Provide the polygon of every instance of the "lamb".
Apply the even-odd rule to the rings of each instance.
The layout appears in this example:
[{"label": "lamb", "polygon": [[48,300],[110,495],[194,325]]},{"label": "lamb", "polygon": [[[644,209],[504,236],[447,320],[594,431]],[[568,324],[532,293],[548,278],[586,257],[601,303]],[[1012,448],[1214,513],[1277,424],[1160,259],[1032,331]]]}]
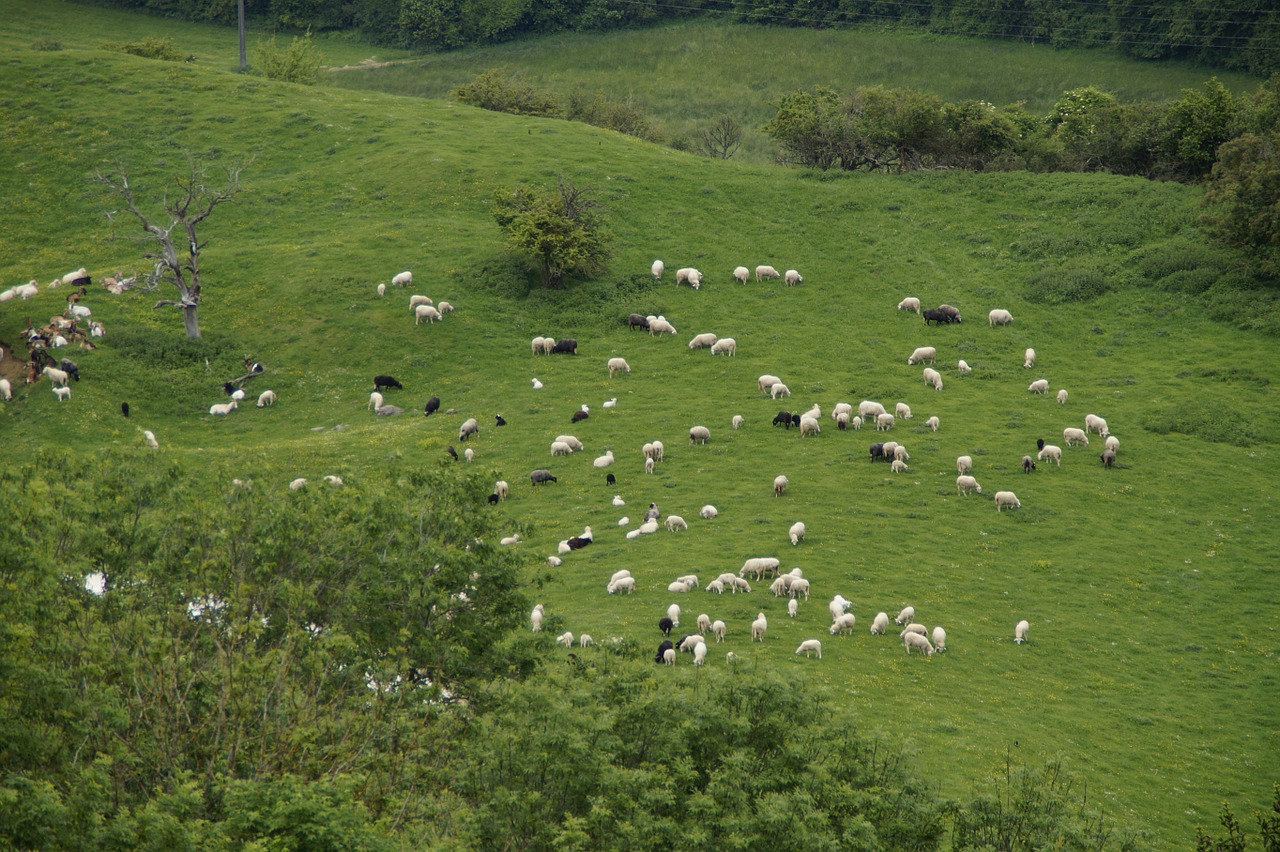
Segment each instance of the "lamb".
[{"label": "lamb", "polygon": [[757,617],[751,624],[751,642],[757,641],[764,642],[767,628],[767,620],[763,612],[759,612]]},{"label": "lamb", "polygon": [[[848,412],[842,412],[834,416],[838,430],[845,431],[852,421]],[[860,418],[857,418],[859,428],[861,424]]]},{"label": "lamb", "polygon": [[542,622],[544,615],[544,610],[543,605],[539,603],[533,609],[530,616],[531,623],[533,632],[540,632],[542,628]]},{"label": "lamb", "polygon": [[930,643],[928,637],[920,633],[910,632],[903,635],[902,639],[907,655],[910,655],[912,648],[916,649],[925,656],[932,656],[934,652],[934,648]]},{"label": "lamb", "polygon": [[821,430],[819,421],[812,417],[801,417],[800,426],[800,434],[802,437],[811,435],[820,434]]},{"label": "lamb", "polygon": [[821,644],[819,640],[815,639],[810,639],[802,642],[795,652],[798,655],[803,652],[807,658],[811,652],[816,652],[818,659],[821,659]]},{"label": "lamb", "polygon": [[937,416],[932,416],[926,421],[926,425],[934,432],[938,431],[941,422]]},{"label": "lamb", "polygon": [[1099,416],[1092,414],[1085,415],[1086,433],[1091,432],[1095,432],[1100,436],[1104,436],[1110,433],[1105,419]]},{"label": "lamb", "polygon": [[669,647],[664,650],[662,659],[665,665],[674,665],[677,655],[673,647]]},{"label": "lamb", "polygon": [[715,620],[711,626],[711,630],[714,635],[717,642],[723,642],[726,631],[726,625],[724,621],[720,620]]},{"label": "lamb", "polygon": [[625,359],[620,357],[615,357],[608,360],[607,365],[609,376],[612,379],[616,373],[620,372],[631,373],[631,368]]},{"label": "lamb", "polygon": [[837,594],[828,605],[829,611],[832,615],[833,621],[839,618],[851,606],[851,602],[843,598],[842,595]]},{"label": "lamb", "polygon": [[566,632],[555,639],[557,643],[567,648],[572,647],[574,637],[571,632]]},{"label": "lamb", "polygon": [[676,273],[676,281],[677,285],[687,283],[693,290],[698,290],[702,281],[703,276],[701,272],[695,268],[690,267],[678,269]]},{"label": "lamb", "polygon": [[807,531],[805,523],[798,521],[789,527],[788,535],[793,546],[798,545],[800,541],[804,539]]},{"label": "lamb", "polygon": [[703,613],[698,616],[696,620],[699,632],[703,634],[709,633],[711,630],[711,621],[709,617],[706,613]]},{"label": "lamb", "polygon": [[756,267],[754,271],[755,275],[755,279],[757,282],[763,279],[779,279],[781,276],[774,267],[767,265],[761,265]]},{"label": "lamb", "polygon": [[376,291],[380,297],[385,296],[386,290],[386,283],[379,283],[376,288]]},{"label": "lamb", "polygon": [[915,615],[915,610],[913,606],[905,606],[894,620],[899,625],[910,623]]},{"label": "lamb", "polygon": [[[681,516],[675,515],[668,515],[663,522],[669,531],[683,530],[687,531],[688,527],[687,523]],[[696,586],[697,584],[695,576],[693,585]]]},{"label": "lamb", "polygon": [[780,475],[774,478],[773,488],[775,497],[783,496],[789,484],[788,478],[784,475]]},{"label": "lamb", "polygon": [[740,415],[734,415],[731,422],[732,424],[732,428],[735,430],[739,429],[743,424],[746,420]]},{"label": "lamb", "polygon": [[679,627],[679,617],[681,609],[678,604],[673,603],[668,607],[667,616],[671,621],[673,627]]},{"label": "lamb", "polygon": [[149,430],[145,430],[143,433],[144,440],[148,447],[154,449],[158,449],[159,445],[155,435]]},{"label": "lamb", "polygon": [[791,598],[788,603],[788,616],[794,618],[797,614],[799,605],[797,599]]},{"label": "lamb", "polygon": [[1068,391],[1065,389],[1060,389],[1057,394],[1057,400],[1058,404],[1066,405],[1068,398]]},{"label": "lamb", "polygon": [[707,647],[704,641],[698,641],[693,648],[693,664],[697,666],[703,666],[707,652]]},{"label": "lamb", "polygon": [[659,333],[664,333],[674,335],[678,333],[675,327],[663,317],[650,317],[648,329],[652,336]]},{"label": "lamb", "polygon": [[692,653],[698,643],[704,643],[704,637],[699,634],[689,634],[681,637],[679,641],[675,643],[676,650]]},{"label": "lamb", "polygon": [[443,319],[438,309],[431,305],[422,304],[414,308],[415,321],[415,325],[419,325],[424,318],[428,320],[429,324]]},{"label": "lamb", "polygon": [[715,519],[718,515],[718,511],[715,506],[709,504],[703,506],[700,510],[700,516],[704,519]]},{"label": "lamb", "polygon": [[930,385],[937,391],[943,390],[943,381],[940,373],[932,368],[924,368],[923,373],[923,378],[926,384]]},{"label": "lamb", "polygon": [[957,363],[957,371],[961,374],[968,374],[972,372],[972,368],[964,359],[960,359]]},{"label": "lamb", "polygon": [[936,625],[931,634],[932,641],[936,652],[941,653],[946,651],[946,632],[944,628]]},{"label": "lamb", "polygon": [[688,593],[692,588],[687,584],[678,581],[674,581],[668,585],[667,590],[668,592],[677,593]]},{"label": "lamb", "polygon": [[672,630],[676,625],[670,617],[663,617],[659,619],[658,626],[659,630],[664,633],[664,635],[669,636]]},{"label": "lamb", "polygon": [[650,270],[655,279],[661,279],[662,276],[665,270],[665,265],[662,260],[658,259],[652,263]]},{"label": "lamb", "polygon": [[579,638],[579,648],[585,648],[594,644],[593,639],[589,634],[581,634]]},{"label": "lamb", "polygon": [[1063,432],[1064,442],[1069,447],[1076,444],[1082,444],[1086,446],[1090,443],[1085,431],[1074,427],[1066,427]]},{"label": "lamb", "polygon": [[392,286],[410,286],[412,283],[412,275],[411,271],[406,270],[395,275],[391,280]]},{"label": "lamb", "polygon": [[793,269],[787,269],[784,274],[784,279],[786,286],[795,286],[803,282],[803,278],[797,270]]},{"label": "lamb", "polygon": [[603,468],[613,464],[616,461],[613,453],[611,450],[593,460],[593,466],[597,468]]},{"label": "lamb", "polygon": [[895,415],[902,419],[912,419],[913,415],[909,405],[904,402],[898,402],[895,407]]},{"label": "lamb", "polygon": [[956,482],[958,494],[962,496],[973,492],[982,493],[981,486],[973,476],[969,475],[961,475],[956,477]]},{"label": "lamb", "polygon": [[1027,640],[1029,629],[1029,622],[1026,620],[1020,620],[1015,627],[1015,643],[1021,644]]},{"label": "lamb", "polygon": [[381,408],[384,403],[384,396],[379,392],[375,391],[370,394],[369,402],[367,408],[370,409],[374,409]]},{"label": "lamb", "polygon": [[891,472],[896,473],[906,472],[909,471],[909,467],[905,461],[895,458],[891,463]]},{"label": "lamb", "polygon": [[1114,453],[1119,451],[1119,441],[1117,437],[1113,435],[1108,435],[1105,440],[1105,449]]},{"label": "lamb", "polygon": [[441,315],[455,311],[455,307],[448,301],[442,301],[436,306]]},{"label": "lamb", "polygon": [[892,429],[896,421],[896,417],[892,414],[887,412],[876,416],[876,431],[888,431]]},{"label": "lamb", "polygon": [[856,621],[855,615],[851,613],[842,613],[833,622],[829,629],[829,633],[832,635],[851,632],[855,627]]},{"label": "lamb", "polygon": [[695,426],[690,428],[689,433],[689,441],[691,445],[696,444],[705,444],[710,438],[710,432],[708,428],[704,426]]},{"label": "lamb", "polygon": [[706,585],[705,590],[709,593],[723,594],[724,588],[724,582],[718,578],[711,581]]},{"label": "lamb", "polygon": [[61,370],[47,364],[41,371],[43,374],[47,375],[54,386],[66,386],[70,377],[67,371]]},{"label": "lamb", "polygon": [[733,278],[742,284],[747,284],[750,276],[750,270],[744,266],[738,266],[733,271]]},{"label": "lamb", "polygon": [[238,403],[234,400],[227,403],[217,404],[212,405],[209,410],[210,415],[220,416],[227,415],[238,407]]},{"label": "lamb", "polygon": [[775,399],[781,396],[785,396],[789,397],[791,393],[788,387],[779,381],[771,386],[770,391],[771,398]]},{"label": "lamb", "polygon": [[888,618],[887,613],[883,612],[879,612],[875,617],[871,626],[870,631],[871,635],[883,635],[887,632]]},{"label": "lamb", "polygon": [[1004,507],[1021,508],[1020,502],[1014,493],[1010,491],[998,491],[995,495],[995,504],[998,511],[1002,511]]},{"label": "lamb", "polygon": [[897,306],[897,310],[906,310],[913,311],[919,314],[921,310],[921,304],[919,299],[915,297],[906,297],[899,302]]},{"label": "lamb", "polygon": [[1009,324],[1013,321],[1013,317],[1009,311],[1004,309],[992,309],[988,315],[989,325],[992,327]]},{"label": "lamb", "polygon": [[711,345],[710,349],[711,355],[726,354],[731,357],[736,356],[736,340],[733,338],[721,338]]},{"label": "lamb", "polygon": [[956,464],[958,473],[964,474],[972,471],[973,463],[971,456],[965,455],[957,456]]},{"label": "lamb", "polygon": [[1039,394],[1043,394],[1049,389],[1049,380],[1041,378],[1034,381],[1027,388],[1028,392]]},{"label": "lamb", "polygon": [[273,390],[264,390],[259,396],[256,403],[256,407],[261,408],[273,405],[278,397]]},{"label": "lamb", "polygon": [[463,441],[467,440],[474,435],[478,435],[478,421],[474,418],[469,418],[460,426],[458,440]]},{"label": "lamb", "polygon": [[434,303],[432,299],[424,295],[415,295],[410,296],[409,305],[410,309],[413,310],[420,305],[433,305]]},{"label": "lamb", "polygon": [[1036,469],[1035,459],[1034,461],[1030,455],[1024,455],[1021,460],[1021,463],[1025,474],[1028,474]]},{"label": "lamb", "polygon": [[522,540],[518,533],[510,536],[505,536],[500,539],[500,545],[504,546],[508,546],[516,544]]},{"label": "lamb", "polygon": [[1062,451],[1060,447],[1046,444],[1037,454],[1037,461],[1053,460],[1058,467],[1061,463]]},{"label": "lamb", "polygon": [[710,347],[718,340],[717,336],[713,333],[708,332],[696,335],[689,341],[688,348],[691,350]]},{"label": "lamb", "polygon": [[51,389],[58,399],[60,401],[71,398],[72,389],[68,386],[53,386]]},{"label": "lamb", "polygon": [[907,365],[912,365],[926,361],[931,364],[935,363],[936,357],[936,348],[931,346],[922,346],[915,349],[909,357],[907,361]]},{"label": "lamb", "polygon": [[[1100,461],[1106,469],[1111,469],[1116,461],[1116,453],[1108,448],[1107,450],[1100,454]],[[55,388],[55,391],[60,390]]]}]

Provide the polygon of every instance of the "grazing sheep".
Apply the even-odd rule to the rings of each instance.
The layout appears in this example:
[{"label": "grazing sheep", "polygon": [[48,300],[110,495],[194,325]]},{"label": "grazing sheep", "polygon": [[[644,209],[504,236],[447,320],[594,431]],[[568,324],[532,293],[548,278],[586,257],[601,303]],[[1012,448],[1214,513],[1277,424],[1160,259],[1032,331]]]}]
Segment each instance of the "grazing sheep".
[{"label": "grazing sheep", "polygon": [[651,335],[662,333],[674,335],[678,333],[676,328],[663,317],[648,317],[649,322],[648,329]]},{"label": "grazing sheep", "polygon": [[1068,427],[1063,430],[1064,443],[1069,447],[1078,444],[1082,444],[1086,446],[1090,443],[1085,431],[1074,427]]},{"label": "grazing sheep", "polygon": [[842,613],[836,617],[829,629],[829,634],[834,635],[844,633],[848,633],[855,629],[856,621],[856,616],[852,613]]},{"label": "grazing sheep", "polygon": [[784,279],[786,286],[795,286],[803,282],[803,278],[797,270],[793,269],[787,269],[784,274]]},{"label": "grazing sheep", "polygon": [[47,364],[41,371],[43,374],[47,375],[54,386],[66,386],[71,375],[67,371],[61,370]]},{"label": "grazing sheep", "polygon": [[547,354],[564,354],[577,355],[578,343],[576,339],[568,338],[557,339],[551,347]]},{"label": "grazing sheep", "polygon": [[544,484],[548,482],[558,482],[557,478],[551,474],[547,469],[539,469],[531,472],[530,475],[531,485],[535,486],[539,484]]},{"label": "grazing sheep", "polygon": [[651,273],[655,279],[661,279],[662,276],[665,270],[665,265],[663,261],[657,258],[652,264],[650,269]]},{"label": "grazing sheep", "polygon": [[1058,404],[1066,404],[1068,397],[1068,391],[1065,389],[1060,389],[1057,394],[1057,400]]},{"label": "grazing sheep", "polygon": [[744,578],[738,577],[731,577],[730,586],[731,584],[733,594],[737,594],[738,590],[749,594],[752,590],[750,585]]},{"label": "grazing sheep", "polygon": [[1037,454],[1037,461],[1053,460],[1058,467],[1061,463],[1062,451],[1060,447],[1046,444]]},{"label": "grazing sheep", "polygon": [[1036,469],[1036,464],[1030,455],[1024,455],[1021,460],[1021,463],[1025,474],[1028,474]]},{"label": "grazing sheep", "polygon": [[793,546],[798,545],[800,541],[804,539],[807,531],[804,523],[798,521],[789,527],[788,535]]},{"label": "grazing sheep", "polygon": [[693,646],[693,664],[697,666],[703,666],[707,652],[707,647],[705,642],[699,641]]},{"label": "grazing sheep", "polygon": [[958,473],[968,473],[972,471],[973,461],[971,457],[967,455],[957,456],[956,464]]},{"label": "grazing sheep", "polygon": [[907,472],[909,471],[909,467],[905,461],[895,458],[891,463],[891,472],[896,473]]},{"label": "grazing sheep", "polygon": [[802,642],[795,652],[798,655],[803,652],[807,658],[811,652],[816,652],[817,658],[821,660],[821,642],[816,639],[810,639]]},{"label": "grazing sheep", "polygon": [[632,577],[631,572],[627,569],[621,569],[612,574],[609,582],[612,583],[622,579]]},{"label": "grazing sheep", "polygon": [[553,440],[565,443],[574,451],[580,451],[584,450],[584,446],[574,435],[560,435]]},{"label": "grazing sheep", "polygon": [[1100,436],[1104,436],[1110,433],[1106,420],[1099,416],[1092,414],[1085,415],[1086,433],[1091,432],[1095,432]]},{"label": "grazing sheep", "polygon": [[926,421],[926,425],[934,432],[938,431],[941,422],[937,416],[932,416]]},{"label": "grazing sheep", "polygon": [[603,468],[613,464],[616,461],[613,453],[611,450],[593,460],[593,466],[597,468]]},{"label": "grazing sheep", "polygon": [[53,386],[51,389],[60,402],[66,399],[70,399],[72,390],[69,386]]},{"label": "grazing sheep", "polygon": [[940,653],[946,651],[946,632],[944,628],[936,625],[931,634],[932,641],[936,652]]},{"label": "grazing sheep", "polygon": [[695,426],[690,428],[689,433],[689,440],[691,445],[696,444],[705,444],[710,438],[710,432],[708,428],[704,426]]},{"label": "grazing sheep", "polygon": [[469,418],[460,426],[458,438],[459,441],[465,441],[474,435],[478,435],[478,421],[474,418]]},{"label": "grazing sheep", "polygon": [[399,390],[403,390],[403,384],[391,375],[377,375],[374,377],[375,391],[379,391],[386,389],[394,388]]},{"label": "grazing sheep", "polygon": [[231,402],[212,405],[209,410],[209,415],[222,416],[227,415],[238,407],[238,403],[233,399]]},{"label": "grazing sheep", "polygon": [[593,639],[589,634],[581,634],[579,638],[579,648],[585,648],[594,644]]},{"label": "grazing sheep", "polygon": [[420,305],[432,305],[435,303],[431,298],[424,295],[411,295],[409,302],[410,309],[413,310]]},{"label": "grazing sheep", "polygon": [[278,397],[273,390],[264,390],[259,396],[256,403],[256,407],[261,408],[273,405]]},{"label": "grazing sheep", "polygon": [[1100,454],[1100,461],[1106,469],[1111,469],[1116,461],[1116,453],[1108,448],[1107,450]]},{"label": "grazing sheep", "polygon": [[689,341],[688,348],[691,350],[710,347],[718,340],[717,336],[713,333],[708,332],[696,335]]},{"label": "grazing sheep", "polygon": [[375,410],[382,407],[384,403],[384,396],[379,392],[375,391],[370,394],[369,403],[367,408]]},{"label": "grazing sheep", "polygon": [[442,316],[435,306],[423,304],[414,308],[415,321],[415,325],[419,325],[424,318],[431,324],[442,319]]},{"label": "grazing sheep", "polygon": [[744,266],[738,266],[733,271],[733,278],[741,284],[747,284],[750,276],[750,270]]},{"label": "grazing sheep", "polygon": [[1037,379],[1026,387],[1032,393],[1043,393],[1049,389],[1049,379]]},{"label": "grazing sheep", "polygon": [[873,621],[870,630],[871,635],[884,635],[888,628],[888,617],[886,612],[878,612]]},{"label": "grazing sheep", "polygon": [[775,399],[780,396],[791,396],[791,393],[789,389],[785,384],[778,382],[773,385],[770,389],[770,394],[772,399]]},{"label": "grazing sheep", "polygon": [[907,654],[909,656],[913,647],[925,656],[932,656],[934,652],[934,648],[930,643],[928,637],[920,633],[913,632],[909,632],[902,635],[902,640]]},{"label": "grazing sheep", "polygon": [[841,595],[837,594],[828,604],[829,612],[831,613],[833,621],[839,618],[853,604]]},{"label": "grazing sheep", "polygon": [[935,363],[936,357],[936,348],[931,346],[922,346],[915,349],[909,357],[907,361],[907,365],[912,365],[926,361],[931,364]]},{"label": "grazing sheep", "polygon": [[777,279],[781,277],[780,273],[773,267],[768,265],[759,265],[754,269],[755,279],[757,282],[763,279]]},{"label": "grazing sheep", "polygon": [[1014,493],[1010,491],[998,491],[995,495],[995,504],[998,511],[1002,511],[1004,507],[1021,508],[1020,502]]},{"label": "grazing sheep", "polygon": [[[0,398],[7,401],[12,399],[12,387],[11,382],[7,379],[0,379]],[[122,411],[126,412],[125,416],[127,416],[127,408],[122,408]],[[122,403],[122,406],[127,406],[127,403]]]},{"label": "grazing sheep", "polygon": [[[635,313],[628,314],[627,323],[629,330],[637,328],[642,328],[647,329],[649,326],[649,321],[646,316]],[[535,354],[538,354],[535,347]]]},{"label": "grazing sheep", "polygon": [[957,371],[961,374],[968,374],[972,372],[971,366],[964,360],[960,359],[957,363]]},{"label": "grazing sheep", "polygon": [[385,296],[386,290],[386,283],[379,283],[376,288],[376,292],[380,297]]},{"label": "grazing sheep", "polygon": [[532,354],[535,355],[545,354],[544,344],[547,338],[540,336],[535,336],[531,341],[531,346]]},{"label": "grazing sheep", "polygon": [[791,598],[788,603],[788,616],[793,618],[797,615],[799,604],[797,599]]},{"label": "grazing sheep", "polygon": [[706,585],[705,590],[709,593],[723,594],[725,583],[718,578],[711,581]]},{"label": "grazing sheep", "polygon": [[720,620],[715,620],[711,626],[711,631],[715,637],[716,642],[723,642],[726,631],[726,625],[724,621]]},{"label": "grazing sheep", "polygon": [[1013,321],[1013,317],[1009,311],[1004,309],[993,309],[988,313],[989,325],[992,327],[1009,324]]},{"label": "grazing sheep", "polygon": [[288,486],[289,490],[295,491],[303,489],[307,485],[308,479],[301,477],[291,481]]},{"label": "grazing sheep", "polygon": [[764,374],[759,377],[757,381],[758,390],[761,392],[768,392],[772,389],[773,385],[781,383],[781,378],[770,374]]},{"label": "grazing sheep", "polygon": [[969,475],[961,475],[956,477],[956,482],[958,494],[962,496],[973,492],[982,493],[981,486],[973,476]]},{"label": "grazing sheep", "polygon": [[630,373],[631,369],[626,360],[620,357],[615,357],[608,360],[607,365],[610,379],[612,379],[616,373],[621,372]]},{"label": "grazing sheep", "polygon": [[572,647],[574,639],[574,635],[570,632],[566,632],[555,639],[557,643],[567,648]]},{"label": "grazing sheep", "polygon": [[897,310],[906,310],[913,311],[919,314],[921,310],[921,304],[919,299],[915,297],[906,297],[899,302],[897,306]]},{"label": "grazing sheep", "polygon": [[1114,453],[1118,452],[1119,446],[1119,441],[1117,437],[1113,435],[1108,435],[1105,440],[1105,449]]},{"label": "grazing sheep", "polygon": [[879,402],[868,400],[863,400],[859,405],[858,410],[859,416],[866,418],[877,417],[882,414],[886,413],[884,406]]},{"label": "grazing sheep", "polygon": [[715,506],[709,504],[704,506],[699,510],[700,517],[707,519],[713,519],[717,517],[718,512]]},{"label": "grazing sheep", "polygon": [[781,561],[773,557],[753,557],[746,559],[736,578],[731,574],[726,576],[735,579],[745,577],[749,575],[762,579],[770,574],[777,575]]},{"label": "grazing sheep", "polygon": [[506,500],[509,492],[509,484],[504,480],[497,480],[494,487],[494,492],[498,495],[499,499]]},{"label": "grazing sheep", "polygon": [[876,416],[876,431],[891,431],[897,419],[893,414],[887,412]]},{"label": "grazing sheep", "polygon": [[394,275],[390,282],[394,286],[410,286],[412,283],[412,272],[407,270]]},{"label": "grazing sheep", "polygon": [[820,434],[821,430],[819,421],[812,417],[801,417],[800,424],[800,434],[802,437],[811,435]]},{"label": "grazing sheep", "polygon": [[789,484],[789,479],[784,475],[780,475],[774,478],[773,487],[775,497],[783,496]]},{"label": "grazing sheep", "polygon": [[711,345],[710,349],[711,355],[726,354],[731,357],[736,356],[736,340],[733,338],[721,338]]},{"label": "grazing sheep", "polygon": [[533,633],[542,631],[542,623],[544,615],[544,609],[542,604],[536,604],[531,613],[530,618]]},{"label": "grazing sheep", "polygon": [[443,301],[437,304],[437,309],[441,315],[453,312],[457,309],[448,301]]},{"label": "grazing sheep", "polygon": [[[839,431],[846,431],[851,422],[850,414],[846,412],[841,412],[834,417]],[[861,424],[860,418],[857,418],[859,428]]]},{"label": "grazing sheep", "polygon": [[676,281],[677,285],[687,283],[693,290],[698,290],[702,281],[703,276],[701,272],[694,267],[678,269],[676,273]]},{"label": "grazing sheep", "polygon": [[931,386],[937,391],[943,390],[943,381],[940,373],[932,368],[925,367],[922,374],[925,383]]},{"label": "grazing sheep", "polygon": [[701,613],[697,618],[696,622],[698,627],[699,633],[704,634],[711,632],[711,621],[709,617],[706,613]]},{"label": "grazing sheep", "polygon": [[734,415],[731,422],[732,424],[732,428],[736,430],[740,428],[746,420],[740,415]]},{"label": "grazing sheep", "polygon": [[673,603],[668,607],[667,616],[671,621],[673,627],[679,627],[679,617],[681,610],[680,605]]},{"label": "grazing sheep", "polygon": [[[675,515],[668,515],[664,520],[664,524],[669,531],[683,530],[687,531],[688,527],[687,523],[681,516]],[[695,576],[693,586],[697,585]]]},{"label": "grazing sheep", "polygon": [[899,625],[910,623],[914,618],[915,614],[915,610],[913,606],[905,606],[894,620]]},{"label": "grazing sheep", "polygon": [[757,617],[751,624],[751,642],[757,641],[764,642],[767,629],[767,620],[764,613],[760,612]]},{"label": "grazing sheep", "polygon": [[663,653],[663,661],[665,665],[674,666],[677,656],[676,651],[672,648],[667,648]]},{"label": "grazing sheep", "polygon": [[1029,622],[1026,620],[1020,620],[1015,627],[1015,643],[1021,644],[1027,640],[1029,629]]},{"label": "grazing sheep", "polygon": [[154,449],[158,449],[159,445],[155,435],[149,430],[145,430],[143,433],[144,440],[148,447]]},{"label": "grazing sheep", "polygon": [[659,630],[669,637],[671,631],[677,624],[672,618],[668,617],[659,618],[658,626]]}]

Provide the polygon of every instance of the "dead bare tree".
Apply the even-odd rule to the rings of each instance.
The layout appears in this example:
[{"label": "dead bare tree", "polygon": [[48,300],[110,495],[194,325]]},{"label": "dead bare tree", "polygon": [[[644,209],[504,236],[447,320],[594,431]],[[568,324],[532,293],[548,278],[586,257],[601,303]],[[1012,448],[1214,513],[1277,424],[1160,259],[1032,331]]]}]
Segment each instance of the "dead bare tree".
[{"label": "dead bare tree", "polygon": [[733,116],[725,114],[716,118],[710,126],[698,132],[696,151],[704,156],[712,158],[727,159],[731,158],[741,145],[743,137],[742,127]]},{"label": "dead bare tree", "polygon": [[[149,290],[170,283],[178,290],[179,299],[161,299],[154,308],[173,306],[182,310],[187,339],[201,338],[197,311],[201,298],[200,255],[206,244],[198,238],[197,229],[219,205],[232,200],[241,190],[239,177],[244,165],[225,167],[226,181],[215,186],[207,182],[206,167],[191,157],[189,173],[173,180],[173,195],[166,189],[159,203],[165,214],[154,221],[142,208],[124,168],[119,166],[114,173],[98,173],[94,179],[120,196],[127,211],[135,216],[148,236],[142,239],[155,245],[155,250],[144,254],[145,259],[154,261],[153,271],[145,276]],[[177,244],[184,236],[186,245],[180,248]],[[167,219],[167,225],[155,224],[161,219]]]}]

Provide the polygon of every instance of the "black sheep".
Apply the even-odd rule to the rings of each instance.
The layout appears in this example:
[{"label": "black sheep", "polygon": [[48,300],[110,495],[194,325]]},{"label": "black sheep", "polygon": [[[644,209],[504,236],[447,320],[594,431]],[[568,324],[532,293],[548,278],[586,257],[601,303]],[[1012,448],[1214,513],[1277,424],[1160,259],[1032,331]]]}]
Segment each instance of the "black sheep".
[{"label": "black sheep", "polygon": [[1027,455],[1022,457],[1022,466],[1025,473],[1029,473],[1034,470],[1036,470],[1036,465],[1031,456]]},{"label": "black sheep", "polygon": [[498,414],[499,415],[495,415],[496,426],[503,426],[507,425],[507,422],[502,415]]},{"label": "black sheep", "polygon": [[545,469],[539,469],[531,472],[530,477],[532,485],[544,484],[548,482],[557,482],[557,478]]},{"label": "black sheep", "polygon": [[399,390],[403,390],[403,385],[394,377],[387,375],[377,375],[374,377],[375,391],[380,391],[384,389],[395,388]]},{"label": "black sheep", "polygon": [[616,485],[616,476],[612,473],[608,473],[606,476],[606,483],[611,486]]},{"label": "black sheep", "polygon": [[633,313],[629,315],[627,320],[629,329],[640,328],[648,329],[650,324],[648,318],[643,315]]},{"label": "black sheep", "polygon": [[772,426],[783,425],[788,429],[791,427],[792,421],[792,415],[790,411],[781,410],[772,420]]},{"label": "black sheep", "polygon": [[457,453],[455,449],[452,445],[447,445],[445,448],[445,452],[451,456],[455,461],[459,458]]},{"label": "black sheep", "polygon": [[571,423],[578,423],[589,418],[589,413],[585,411],[579,410],[574,412],[571,418]]},{"label": "black sheep", "polygon": [[658,625],[660,631],[664,633],[664,635],[669,636],[674,625],[673,621],[668,617],[664,617],[659,620]]},{"label": "black sheep", "polygon": [[487,497],[489,505],[495,505],[499,502],[500,498],[497,493],[492,493]]},{"label": "black sheep", "polygon": [[126,401],[121,403],[121,414],[126,418],[128,418],[130,414],[130,408],[129,403]]},{"label": "black sheep", "polygon": [[428,399],[424,407],[424,416],[429,417],[439,409],[441,403],[439,396],[433,396]]},{"label": "black sheep", "polygon": [[228,381],[224,383],[223,390],[226,395],[231,396],[235,391],[237,389],[233,382]]},{"label": "black sheep", "polygon": [[1041,451],[1044,449],[1045,443],[1044,439],[1040,438],[1041,439],[1037,439],[1037,449]]},{"label": "black sheep", "polygon": [[665,660],[665,651],[674,649],[673,643],[668,640],[664,640],[658,647],[657,652],[654,659],[655,663],[663,663]]},{"label": "black sheep", "polygon": [[77,383],[80,379],[78,366],[75,362],[67,358],[62,358],[59,363],[59,367],[70,375]]},{"label": "black sheep", "polygon": [[574,536],[568,539],[566,543],[570,550],[576,550],[584,548],[592,543],[592,539]]},{"label": "black sheep", "polygon": [[1106,469],[1111,469],[1116,461],[1116,455],[1114,451],[1107,449],[1100,456],[1100,460]]},{"label": "black sheep", "polygon": [[887,458],[884,452],[883,443],[875,443],[869,446],[869,452],[871,461],[884,460]]},{"label": "black sheep", "polygon": [[551,349],[551,354],[566,354],[577,355],[577,339],[566,338],[557,340]]}]

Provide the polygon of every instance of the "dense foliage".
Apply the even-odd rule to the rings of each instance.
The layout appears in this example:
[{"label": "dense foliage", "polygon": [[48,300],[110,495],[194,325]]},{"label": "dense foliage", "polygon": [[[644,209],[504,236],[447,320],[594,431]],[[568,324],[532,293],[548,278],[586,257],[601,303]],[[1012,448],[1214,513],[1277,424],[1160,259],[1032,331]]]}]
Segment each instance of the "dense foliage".
[{"label": "dense foliage", "polygon": [[556,190],[540,190],[523,187],[496,193],[493,213],[498,224],[507,234],[508,247],[527,256],[537,269],[543,288],[561,288],[567,275],[588,276],[602,271],[608,257],[610,234],[598,211],[600,205],[582,189],[562,180]]},{"label": "dense foliage", "polygon": [[[654,0],[620,3],[609,0],[505,0],[496,4],[471,0],[372,0],[355,4],[341,0],[245,0],[247,13],[256,23],[276,27],[322,30],[358,28],[377,41],[411,47],[447,49],[508,40],[533,33],[616,28],[702,14],[722,14],[749,23],[818,28],[846,25],[907,25],[937,33],[1046,43],[1062,47],[1112,47],[1130,56],[1145,59],[1180,59],[1263,74],[1280,70],[1280,53],[1275,46],[1280,35],[1280,14],[1265,0],[1242,0],[1226,10],[1191,0],[1146,4],[1073,0],[1049,4],[1027,0],[940,0],[917,3],[834,0],[688,0],[679,4]],[[102,4],[227,23],[236,21],[236,4],[227,0],[211,3],[194,0],[96,0]]]}]

